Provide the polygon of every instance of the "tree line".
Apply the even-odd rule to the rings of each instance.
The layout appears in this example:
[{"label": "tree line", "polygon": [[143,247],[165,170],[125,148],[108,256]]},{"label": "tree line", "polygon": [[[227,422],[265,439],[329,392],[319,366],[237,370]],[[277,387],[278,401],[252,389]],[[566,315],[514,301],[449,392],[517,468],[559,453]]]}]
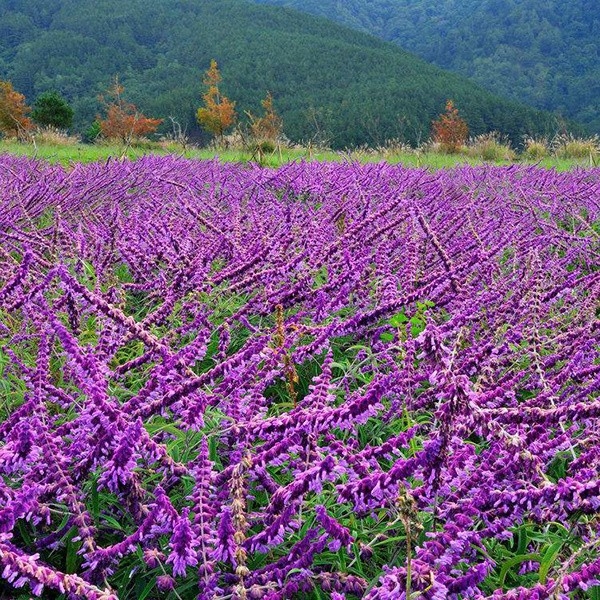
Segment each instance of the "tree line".
[{"label": "tree line", "polygon": [[0,22],[0,80],[10,80],[18,90],[33,99],[46,90],[58,89],[75,110],[73,131],[83,135],[103,107],[96,98],[108,89],[113,75],[119,73],[128,99],[148,115],[165,118],[158,131],[168,134],[172,116],[195,143],[205,143],[210,136],[197,125],[199,76],[215,57],[223,73],[222,91],[235,100],[240,122],[247,121],[246,111],[262,115],[261,100],[270,89],[285,126],[286,136],[295,143],[326,143],[334,149],[383,145],[387,140],[398,139],[416,147],[428,137],[432,120],[443,111],[447,97],[454,99],[474,136],[497,130],[509,136],[514,146],[522,142],[524,135],[552,135],[557,127],[555,116],[498,98],[458,76],[442,71],[391,44],[327,21],[296,12],[234,0],[165,0],[161,2],[104,0],[101,4],[92,0],[18,0],[10,3]]},{"label": "tree line", "polygon": [[[53,128],[64,131],[69,130],[73,124],[74,111],[66,99],[57,91],[48,91],[39,95],[31,108],[27,103],[25,95],[18,92],[10,81],[0,81],[0,133],[9,138],[27,139],[35,128]],[[127,101],[124,96],[125,88],[116,76],[109,89],[98,98],[105,114],[97,116],[88,133],[90,141],[98,137],[127,144],[156,132],[163,119],[149,117],[143,114],[134,103]],[[203,79],[205,90],[202,96],[203,104],[196,112],[197,123],[212,136],[217,144],[223,144],[225,133],[239,120],[235,107],[236,103],[223,94],[220,89],[222,77],[216,60],[212,59]],[[275,112],[272,94],[268,91],[261,103],[264,111],[263,116],[257,116],[249,111],[244,112],[248,119],[246,131],[260,153],[269,145],[277,142],[283,131],[283,119]]]}]

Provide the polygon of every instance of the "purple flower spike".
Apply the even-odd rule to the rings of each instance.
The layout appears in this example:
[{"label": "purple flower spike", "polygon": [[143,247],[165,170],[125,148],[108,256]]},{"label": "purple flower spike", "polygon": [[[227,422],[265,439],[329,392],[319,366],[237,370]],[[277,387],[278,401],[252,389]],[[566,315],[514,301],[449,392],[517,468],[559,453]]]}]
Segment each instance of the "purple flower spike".
[{"label": "purple flower spike", "polygon": [[189,518],[189,509],[185,508],[175,524],[173,533],[169,545],[172,550],[168,557],[166,563],[173,563],[173,574],[175,577],[180,576],[185,576],[187,567],[197,565],[196,550],[198,543],[193,533]]},{"label": "purple flower spike", "polygon": [[[334,600],[468,600],[567,598],[589,592],[600,580],[597,515],[600,509],[600,377],[599,272],[600,170],[593,168],[562,172],[531,166],[465,166],[434,171],[387,164],[295,162],[279,168],[154,156],[65,167],[2,154],[0,164],[0,586],[7,596],[56,594],[75,599],[131,597],[140,579],[157,577],[156,595],[196,595],[200,600],[305,598],[317,591]],[[507,572],[502,589],[490,588],[518,550],[533,557]]]}]

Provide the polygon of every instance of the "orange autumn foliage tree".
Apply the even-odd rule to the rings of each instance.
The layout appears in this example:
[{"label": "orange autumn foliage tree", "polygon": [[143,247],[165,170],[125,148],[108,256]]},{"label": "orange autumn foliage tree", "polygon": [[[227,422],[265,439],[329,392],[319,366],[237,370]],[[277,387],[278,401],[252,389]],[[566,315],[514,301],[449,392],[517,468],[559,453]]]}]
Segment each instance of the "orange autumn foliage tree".
[{"label": "orange autumn foliage tree", "polygon": [[108,97],[101,96],[100,100],[105,106],[107,116],[103,119],[97,117],[101,133],[104,138],[111,140],[117,140],[129,144],[132,140],[140,138],[155,132],[158,126],[162,123],[162,119],[155,119],[147,117],[140,112],[135,105],[124,100],[123,96],[124,88],[115,77],[113,84],[108,91]]},{"label": "orange autumn foliage tree", "polygon": [[6,81],[0,81],[0,132],[9,137],[23,138],[32,129],[33,125],[32,121],[26,116],[31,109],[25,104],[25,96],[15,90],[10,82]]},{"label": "orange autumn foliage tree", "polygon": [[469,131],[467,123],[459,116],[458,110],[451,99],[446,101],[446,112],[432,123],[432,133],[433,141],[439,143],[444,151],[455,153],[466,143]]},{"label": "orange autumn foliage tree", "polygon": [[201,127],[208,131],[221,141],[226,130],[233,125],[236,119],[235,106],[236,104],[220,93],[219,86],[222,78],[217,66],[217,62],[213,59],[204,77],[203,83],[207,88],[206,92],[202,97],[205,105],[197,110],[197,120]]},{"label": "orange autumn foliage tree", "polygon": [[282,133],[283,122],[280,116],[275,112],[273,104],[273,97],[269,91],[264,99],[261,103],[265,114],[261,117],[254,117],[251,113],[247,113],[251,122],[250,126],[252,135],[256,141],[267,141],[275,143]]}]

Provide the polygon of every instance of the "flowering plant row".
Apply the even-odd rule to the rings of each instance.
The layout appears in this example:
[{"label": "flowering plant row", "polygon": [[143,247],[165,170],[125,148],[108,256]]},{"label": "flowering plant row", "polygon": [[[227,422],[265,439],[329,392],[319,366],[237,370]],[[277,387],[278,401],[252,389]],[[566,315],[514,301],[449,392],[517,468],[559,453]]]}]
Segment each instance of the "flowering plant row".
[{"label": "flowering plant row", "polygon": [[317,598],[377,600],[598,597],[600,476],[600,170],[560,173],[529,167],[468,167],[436,172],[385,165],[291,164],[276,170],[158,157],[63,168],[31,160],[1,157],[0,166],[0,594],[108,600],[142,598],[258,599]]}]

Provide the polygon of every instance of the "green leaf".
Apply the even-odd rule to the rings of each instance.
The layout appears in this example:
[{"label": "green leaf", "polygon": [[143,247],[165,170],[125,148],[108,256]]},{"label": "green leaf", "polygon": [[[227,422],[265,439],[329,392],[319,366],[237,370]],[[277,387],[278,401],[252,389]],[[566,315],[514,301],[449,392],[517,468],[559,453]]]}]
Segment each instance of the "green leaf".
[{"label": "green leaf", "polygon": [[302,569],[298,568],[294,568],[290,570],[289,570],[286,575],[286,580],[292,575],[298,573],[302,573],[305,571]]},{"label": "green leaf", "polygon": [[415,316],[410,319],[411,327],[411,335],[416,338],[425,328],[426,324],[425,321],[417,316]]},{"label": "green leaf", "polygon": [[404,313],[403,311],[392,316],[388,321],[389,324],[394,327],[400,327],[408,322],[408,318]]},{"label": "green leaf", "polygon": [[115,530],[119,531],[123,530],[122,526],[117,520],[112,517],[105,514],[104,516],[103,514],[103,519],[108,525],[112,526]]},{"label": "green leaf", "polygon": [[406,536],[405,535],[401,536],[386,537],[383,541],[372,543],[370,547],[375,548],[380,546],[384,546],[397,543],[406,543]]},{"label": "green leaf", "polygon": [[553,564],[561,549],[564,543],[563,539],[552,544],[547,550],[544,554],[542,561],[540,561],[539,576],[539,580],[542,585],[546,583],[547,574],[549,570]]},{"label": "green leaf", "polygon": [[156,584],[156,578],[152,578],[145,587],[142,591],[138,597],[138,600],[145,600],[145,599],[150,593],[154,588]]},{"label": "green leaf", "polygon": [[529,532],[530,525],[524,524],[519,527],[517,531],[517,545],[516,554],[521,555],[526,553],[527,547],[530,539]]},{"label": "green leaf", "polygon": [[77,553],[81,547],[81,540],[75,543],[71,540],[78,535],[77,529],[73,526],[67,535],[66,546],[65,571],[68,574],[72,574],[77,572],[79,565],[79,558]]},{"label": "green leaf", "polygon": [[17,528],[21,536],[27,545],[33,545],[33,539],[28,529],[20,518],[17,522]]},{"label": "green leaf", "polygon": [[173,424],[165,423],[160,424],[150,424],[146,425],[146,429],[149,434],[153,435],[159,432],[165,432],[174,435],[176,439],[180,439],[185,436],[185,432],[182,431]]},{"label": "green leaf", "polygon": [[506,577],[508,573],[514,566],[526,561],[537,561],[541,562],[542,558],[539,554],[535,553],[526,554],[515,556],[504,563],[501,569],[499,579],[499,586],[504,588],[504,582]]},{"label": "green leaf", "polygon": [[342,363],[334,361],[334,362],[331,363],[331,367],[334,368],[336,368],[340,370],[345,372],[348,368],[348,363]]},{"label": "green leaf", "polygon": [[383,341],[393,341],[394,339],[394,335],[390,333],[386,332],[380,334],[380,339]]},{"label": "green leaf", "polygon": [[91,514],[94,522],[97,522],[100,514],[99,507],[98,479],[99,478],[95,478],[92,482],[91,493]]}]

